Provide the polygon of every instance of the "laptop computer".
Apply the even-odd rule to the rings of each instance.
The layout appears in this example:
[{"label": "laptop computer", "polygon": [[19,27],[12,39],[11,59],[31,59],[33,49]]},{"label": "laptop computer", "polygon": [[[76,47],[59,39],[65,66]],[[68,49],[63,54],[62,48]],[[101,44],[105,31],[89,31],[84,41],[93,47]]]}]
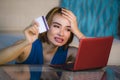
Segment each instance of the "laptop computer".
[{"label": "laptop computer", "polygon": [[70,64],[56,65],[51,65],[52,67],[61,69],[74,71],[83,70],[87,70],[101,68],[106,66],[107,64],[110,52],[112,46],[113,38],[112,36],[106,36],[108,37],[103,37],[89,38],[81,39],[79,44],[78,51],[77,56],[76,54],[76,59],[74,64]]}]

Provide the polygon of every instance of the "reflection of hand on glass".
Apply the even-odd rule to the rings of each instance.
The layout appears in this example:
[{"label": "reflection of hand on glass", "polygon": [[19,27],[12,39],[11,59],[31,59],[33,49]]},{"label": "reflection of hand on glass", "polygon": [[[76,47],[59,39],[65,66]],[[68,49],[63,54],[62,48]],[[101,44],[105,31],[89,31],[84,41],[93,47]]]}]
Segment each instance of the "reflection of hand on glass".
[{"label": "reflection of hand on glass", "polygon": [[[6,78],[8,75],[10,79],[7,80],[29,80],[30,78],[29,67],[27,65],[23,66],[24,65],[20,66],[19,65],[17,66],[13,66],[15,65],[11,66],[13,65],[8,66],[10,65],[2,67],[0,68],[4,70],[3,71],[7,74],[3,76],[0,76]],[[1,74],[2,74],[2,73],[1,72]],[[1,79],[1,78],[0,77],[0,79]]]},{"label": "reflection of hand on glass", "polygon": [[52,71],[48,72],[42,72],[41,78],[39,79],[46,80],[59,80],[59,78],[55,71]]},{"label": "reflection of hand on glass", "polygon": [[44,80],[59,80],[59,76],[57,75],[57,71],[54,69],[50,67],[47,67],[43,66],[42,68],[42,72],[41,79]]},{"label": "reflection of hand on glass", "polygon": [[61,80],[73,80],[71,75],[70,72],[64,72],[63,70],[62,75],[60,79]]}]

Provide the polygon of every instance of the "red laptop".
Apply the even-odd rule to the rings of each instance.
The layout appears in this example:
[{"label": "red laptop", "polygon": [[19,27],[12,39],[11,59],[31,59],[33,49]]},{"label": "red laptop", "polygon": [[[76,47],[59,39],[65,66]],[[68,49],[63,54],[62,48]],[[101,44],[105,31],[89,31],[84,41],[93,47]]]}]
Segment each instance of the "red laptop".
[{"label": "red laptop", "polygon": [[[107,64],[110,52],[112,46],[113,38],[112,36],[107,36],[109,37],[105,37],[89,38],[81,39],[79,45],[78,50],[78,54],[77,52],[75,63],[71,65],[72,64],[68,65],[70,64],[66,65],[61,65],[61,68],[59,64],[59,67],[56,65],[56,67],[64,69],[69,70],[75,71],[80,70],[86,70],[100,68],[105,67]],[[55,65],[54,66],[55,68]]]}]

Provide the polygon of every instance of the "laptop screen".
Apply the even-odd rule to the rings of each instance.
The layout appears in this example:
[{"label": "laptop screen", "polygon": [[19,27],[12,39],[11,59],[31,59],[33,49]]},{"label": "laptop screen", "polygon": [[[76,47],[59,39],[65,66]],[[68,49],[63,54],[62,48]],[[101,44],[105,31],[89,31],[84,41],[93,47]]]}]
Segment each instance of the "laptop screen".
[{"label": "laptop screen", "polygon": [[79,44],[78,51],[77,56],[76,54],[76,59],[74,67],[74,70],[76,70],[89,69],[103,67],[107,65],[108,60],[112,44],[113,40],[113,37],[111,36],[107,36],[109,37],[105,37],[89,38],[81,39]]}]

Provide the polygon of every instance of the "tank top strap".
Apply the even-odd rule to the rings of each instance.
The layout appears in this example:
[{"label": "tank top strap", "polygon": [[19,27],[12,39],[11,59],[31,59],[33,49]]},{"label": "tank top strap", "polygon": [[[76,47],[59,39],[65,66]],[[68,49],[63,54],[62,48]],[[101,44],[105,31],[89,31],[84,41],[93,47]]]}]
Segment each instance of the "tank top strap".
[{"label": "tank top strap", "polygon": [[20,64],[43,64],[43,53],[42,42],[38,39],[32,44],[32,48],[30,54],[27,59],[23,62]]}]

